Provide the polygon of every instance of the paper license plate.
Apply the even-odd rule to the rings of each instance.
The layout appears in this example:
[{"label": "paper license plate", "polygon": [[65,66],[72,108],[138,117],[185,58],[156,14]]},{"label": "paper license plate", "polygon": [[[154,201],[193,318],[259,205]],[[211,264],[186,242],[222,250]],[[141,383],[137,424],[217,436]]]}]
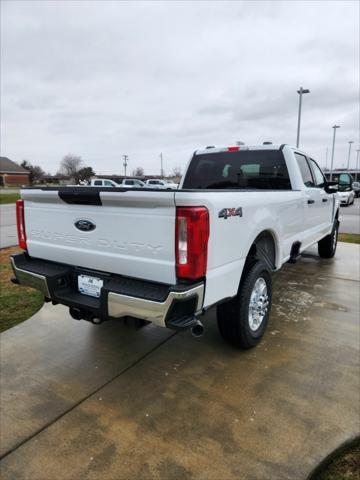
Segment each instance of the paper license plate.
[{"label": "paper license plate", "polygon": [[80,293],[90,296],[98,298],[100,297],[101,289],[103,285],[103,280],[99,278],[85,275],[79,275],[78,278],[78,288]]}]

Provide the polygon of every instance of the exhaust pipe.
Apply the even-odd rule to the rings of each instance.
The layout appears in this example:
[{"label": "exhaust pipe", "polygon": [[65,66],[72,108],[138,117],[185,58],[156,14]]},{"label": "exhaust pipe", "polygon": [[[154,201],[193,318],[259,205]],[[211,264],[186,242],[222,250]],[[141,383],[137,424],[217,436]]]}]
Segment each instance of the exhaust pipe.
[{"label": "exhaust pipe", "polygon": [[97,325],[102,323],[102,319],[94,317],[92,317],[90,321],[94,324],[96,324]]},{"label": "exhaust pipe", "polygon": [[204,331],[204,327],[202,323],[198,320],[196,320],[196,322],[191,329],[191,332],[193,336],[197,338],[202,336]]},{"label": "exhaust pipe", "polygon": [[74,318],[76,320],[81,320],[83,318],[82,313],[80,309],[75,307],[70,307],[69,312],[72,318]]}]

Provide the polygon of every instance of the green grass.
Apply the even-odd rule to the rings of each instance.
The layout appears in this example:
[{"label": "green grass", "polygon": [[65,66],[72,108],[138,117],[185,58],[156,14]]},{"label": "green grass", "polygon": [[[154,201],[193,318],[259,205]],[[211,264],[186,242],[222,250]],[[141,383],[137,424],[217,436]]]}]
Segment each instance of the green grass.
[{"label": "green grass", "polygon": [[339,233],[338,238],[339,241],[344,242],[351,243],[360,244],[360,234],[353,234],[343,233]]},{"label": "green grass", "polygon": [[27,319],[43,306],[43,295],[36,290],[30,288],[12,284],[10,280],[13,274],[9,259],[10,255],[18,251],[17,247],[0,249],[0,332],[6,330]]},{"label": "green grass", "polygon": [[358,480],[360,477],[360,442],[356,442],[358,443],[349,448],[344,452],[343,452],[337,457],[321,472],[317,475],[311,480]]},{"label": "green grass", "polygon": [[0,204],[6,204],[15,203],[16,201],[16,200],[20,199],[20,195],[17,193],[12,193],[14,192],[10,193],[0,194]]}]

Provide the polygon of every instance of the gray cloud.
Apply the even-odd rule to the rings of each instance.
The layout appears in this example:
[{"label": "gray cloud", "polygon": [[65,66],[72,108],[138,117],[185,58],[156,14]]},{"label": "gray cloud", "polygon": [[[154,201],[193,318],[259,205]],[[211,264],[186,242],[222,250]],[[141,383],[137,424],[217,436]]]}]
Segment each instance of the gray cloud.
[{"label": "gray cloud", "polygon": [[1,108],[1,154],[18,161],[26,158],[53,172],[57,170],[61,157],[70,151],[78,154],[97,171],[103,173],[121,172],[121,154],[129,154],[131,169],[141,164],[149,174],[159,172],[159,153],[163,152],[167,172],[179,164],[184,165],[193,150],[201,146],[227,144],[239,139],[251,143],[271,140],[281,143],[295,143],[298,99],[296,91],[301,84],[312,92],[304,97],[302,133],[302,148],[308,151],[324,165],[326,147],[331,147],[332,125],[336,122],[342,124],[337,136],[336,162],[339,166],[347,160],[348,139],[359,143],[358,102],[359,7],[356,2],[146,2],[49,1],[2,1],[1,30],[2,103]]}]

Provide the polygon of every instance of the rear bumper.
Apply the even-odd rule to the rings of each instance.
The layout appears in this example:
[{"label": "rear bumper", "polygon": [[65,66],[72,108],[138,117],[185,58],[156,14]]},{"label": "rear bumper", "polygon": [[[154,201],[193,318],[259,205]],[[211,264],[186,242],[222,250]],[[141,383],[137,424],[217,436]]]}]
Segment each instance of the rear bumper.
[{"label": "rear bumper", "polygon": [[[91,271],[79,268],[29,257],[26,253],[11,256],[12,266],[18,283],[40,290],[47,298],[83,312],[83,318],[104,320],[109,318],[132,317],[152,322],[160,326],[180,329],[192,326],[195,316],[201,314],[204,297],[204,282],[188,285],[168,285],[128,278],[96,271]],[[77,276],[82,273],[101,278],[104,282],[99,299],[79,293],[77,287]]]}]

